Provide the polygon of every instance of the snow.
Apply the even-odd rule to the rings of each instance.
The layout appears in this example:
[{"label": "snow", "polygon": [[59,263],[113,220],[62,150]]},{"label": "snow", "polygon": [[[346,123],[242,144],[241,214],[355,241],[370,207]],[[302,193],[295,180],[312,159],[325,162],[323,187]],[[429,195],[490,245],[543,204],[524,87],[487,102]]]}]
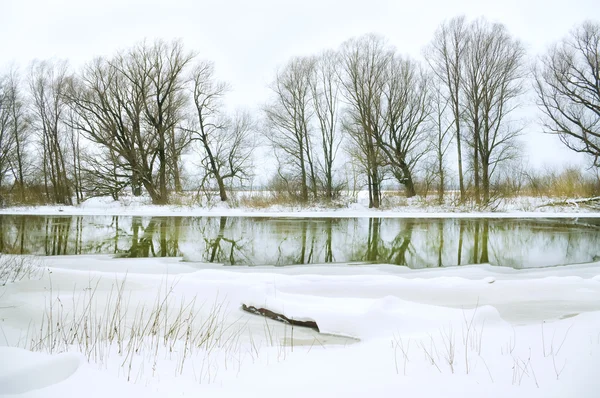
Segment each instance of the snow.
[{"label": "snow", "polygon": [[[98,197],[90,198],[78,205],[70,206],[19,206],[0,209],[0,214],[16,214],[49,215],[55,214],[74,215],[182,216],[219,216],[290,217],[300,218],[309,217],[332,218],[368,217],[391,218],[529,218],[572,218],[580,215],[587,218],[600,218],[600,212],[580,205],[577,199],[565,200],[567,204],[559,206],[548,206],[555,200],[548,198],[521,197],[502,199],[493,206],[494,210],[480,210],[474,205],[455,206],[450,203],[438,206],[433,200],[419,197],[408,199],[391,197],[381,209],[369,209],[366,191],[360,191],[355,199],[347,198],[336,207],[324,207],[320,205],[274,205],[264,208],[257,208],[220,202],[216,199],[199,204],[187,196],[175,200],[183,204],[159,206],[151,204],[150,198],[145,196],[138,197],[124,196],[117,201],[109,197]],[[243,194],[252,197],[254,193]]]},{"label": "snow", "polygon": [[[64,381],[73,376],[78,369],[83,360],[81,355],[70,353],[63,353],[52,356],[8,347],[4,347],[0,349],[3,358],[11,358],[0,367],[1,374],[0,379],[0,386],[2,386],[2,392],[8,394],[22,394],[30,391],[42,389]],[[31,375],[37,375],[32,379]]]},{"label": "snow", "polygon": [[[212,264],[182,262],[180,258],[118,259],[100,255],[39,257],[44,272],[0,288],[0,395],[22,397],[159,397],[192,396],[231,397],[235,396],[288,397],[324,396],[431,397],[598,397],[600,383],[600,262],[521,270],[484,264],[436,269],[413,269],[389,265],[319,264],[293,267],[228,267]],[[316,321],[321,332],[286,325],[241,311],[241,304],[267,308],[295,319]],[[139,320],[158,320],[137,338],[132,337]],[[78,336],[64,345],[63,341],[79,325]],[[156,319],[151,315],[157,308],[164,310]],[[198,336],[192,346],[190,334]],[[111,342],[107,336],[115,330]]]}]

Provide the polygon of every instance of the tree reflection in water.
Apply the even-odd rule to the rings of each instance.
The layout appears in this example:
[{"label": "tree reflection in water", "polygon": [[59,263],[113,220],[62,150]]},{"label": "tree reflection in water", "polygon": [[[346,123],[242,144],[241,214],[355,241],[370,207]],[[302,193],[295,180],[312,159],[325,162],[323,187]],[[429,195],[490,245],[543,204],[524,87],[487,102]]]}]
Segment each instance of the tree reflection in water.
[{"label": "tree reflection in water", "polygon": [[397,264],[413,268],[438,267],[483,263],[516,267],[532,267],[591,261],[600,257],[600,220],[503,219],[393,219],[371,218],[343,219],[299,219],[232,217],[206,217],[36,216],[1,215],[0,220],[0,252],[48,255],[81,254],[110,254],[122,257],[183,257],[196,259],[200,261],[230,265],[276,265],[360,262]]}]

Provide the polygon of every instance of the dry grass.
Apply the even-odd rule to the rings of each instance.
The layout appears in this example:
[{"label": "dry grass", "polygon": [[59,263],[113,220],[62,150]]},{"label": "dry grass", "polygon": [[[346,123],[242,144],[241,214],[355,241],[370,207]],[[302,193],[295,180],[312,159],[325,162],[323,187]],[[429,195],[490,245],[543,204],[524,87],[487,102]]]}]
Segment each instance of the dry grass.
[{"label": "dry grass", "polygon": [[32,256],[27,256],[9,255],[0,253],[0,286],[4,286],[10,283],[14,283],[25,279],[40,278],[43,276],[44,270],[39,260]]},{"label": "dry grass", "polygon": [[165,284],[158,293],[152,305],[132,301],[125,277],[114,282],[106,298],[98,293],[99,280],[90,280],[88,287],[78,294],[73,293],[69,301],[64,295],[53,292],[51,283],[43,317],[34,330],[28,330],[24,340],[25,349],[54,353],[74,350],[80,352],[91,362],[105,364],[110,356],[115,354],[121,357],[121,369],[129,382],[141,364],[151,364],[153,376],[162,355],[167,351],[175,365],[175,373],[182,374],[189,358],[200,354],[203,359],[203,369],[199,373],[200,381],[211,382],[215,375],[210,371],[216,353],[220,360],[231,361],[238,353],[243,324],[239,327],[226,321],[227,314],[224,301],[217,299],[211,303],[198,303],[195,297],[188,299],[176,299],[173,294],[174,284]]},{"label": "dry grass", "polygon": [[234,200],[236,204],[242,207],[257,209],[263,209],[278,206],[298,206],[302,203],[296,198],[286,194],[268,191],[263,191],[261,192],[257,192],[245,193],[239,192]]},{"label": "dry grass", "polygon": [[569,167],[560,171],[549,169],[539,172],[522,172],[506,178],[496,185],[495,189],[504,197],[528,196],[533,197],[545,197],[558,199],[595,197],[600,195],[600,176],[591,172],[587,172],[575,167]]},{"label": "dry grass", "polygon": [[[23,196],[17,188],[3,189],[0,190],[0,207],[19,206],[33,206],[49,204],[52,202],[47,197],[43,186],[33,185],[35,186],[29,186],[24,189]],[[48,192],[52,197],[52,191]]]}]

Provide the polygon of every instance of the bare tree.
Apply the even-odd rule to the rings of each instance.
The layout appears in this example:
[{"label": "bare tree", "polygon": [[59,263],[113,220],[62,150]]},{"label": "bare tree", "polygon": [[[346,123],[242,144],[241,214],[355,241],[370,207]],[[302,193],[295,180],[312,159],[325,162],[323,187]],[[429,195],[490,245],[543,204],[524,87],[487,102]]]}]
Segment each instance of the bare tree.
[{"label": "bare tree", "polygon": [[218,188],[221,201],[227,201],[227,186],[232,185],[235,180],[242,182],[250,178],[251,157],[254,146],[252,139],[254,124],[248,113],[239,112],[232,118],[227,117],[223,110],[222,99],[228,89],[228,84],[215,80],[213,63],[204,61],[199,63],[192,72],[191,85],[194,113],[193,120],[186,129],[191,135],[191,139],[200,144],[201,163],[206,172],[201,185],[203,186],[210,181],[216,182]]},{"label": "bare tree", "polygon": [[416,62],[396,55],[389,61],[383,94],[384,106],[384,129],[376,136],[377,142],[381,149],[386,155],[387,160],[391,166],[392,173],[398,182],[405,186],[406,196],[411,197],[416,195],[413,179],[413,170],[415,166],[428,150],[427,145],[427,137],[429,128],[428,121],[431,110],[428,77]]},{"label": "bare tree", "polygon": [[6,74],[0,77],[0,188],[2,188],[3,182],[10,176],[18,190],[20,200],[25,201],[25,178],[30,160],[26,153],[25,149],[28,145],[29,133],[29,121],[27,116],[25,99],[21,88],[19,75],[16,69],[12,68]]},{"label": "bare tree", "polygon": [[432,86],[430,90],[432,94],[432,112],[430,116],[432,128],[432,133],[430,137],[432,149],[435,157],[433,166],[434,174],[438,180],[438,186],[437,190],[439,203],[443,204],[446,185],[446,155],[452,141],[453,136],[452,127],[454,123],[452,115],[450,111],[450,102],[441,89],[440,85],[443,84],[438,78],[431,81]]},{"label": "bare tree", "polygon": [[[73,125],[91,141],[106,148],[103,152],[106,159],[115,159],[110,164],[119,177],[106,180],[116,183],[115,188],[122,187],[122,180],[127,174],[134,194],[140,195],[140,185],[145,188],[155,204],[164,204],[168,201],[167,175],[169,169],[175,177],[175,188],[180,187],[178,159],[190,139],[180,139],[174,131],[181,120],[184,101],[184,69],[194,55],[185,52],[180,42],[166,43],[158,41],[152,45],[141,44],[108,60],[97,59],[85,67],[77,84],[73,84],[69,94],[70,104],[77,117],[73,119]],[[88,165],[100,166],[94,162],[87,162]],[[97,171],[101,171],[106,167],[100,167]]]},{"label": "bare tree", "polygon": [[[143,185],[155,204],[160,203],[161,199],[154,176],[157,140],[145,126],[143,115],[145,98],[144,93],[139,87],[144,77],[131,58],[136,54],[121,54],[110,60],[100,58],[87,65],[82,72],[79,80],[72,85],[69,91],[69,103],[77,117],[72,119],[73,127],[79,130],[87,139],[100,146],[99,152],[104,162],[86,161],[87,179],[94,175],[99,177],[105,175],[103,186],[110,180],[116,183],[112,190],[122,186],[122,178],[128,180],[126,185],[131,185],[134,194],[139,195],[139,186]],[[119,180],[110,177],[115,173],[106,173],[107,169],[119,170]],[[139,81],[134,83],[131,79]]]},{"label": "bare tree", "polygon": [[9,93],[10,103],[9,101],[12,132],[15,142],[14,151],[14,155],[11,159],[11,167],[13,176],[15,183],[19,190],[20,200],[25,202],[25,179],[28,175],[31,168],[32,160],[27,151],[30,143],[30,118],[27,111],[27,100],[23,91],[21,77],[16,69],[11,69],[8,74],[7,87]]},{"label": "bare tree", "polygon": [[450,104],[454,128],[454,136],[456,140],[457,150],[459,185],[462,203],[466,200],[466,192],[464,180],[462,153],[462,135],[461,131],[462,109],[462,91],[461,84],[463,72],[463,60],[467,46],[467,24],[464,16],[460,16],[442,24],[436,32],[433,40],[425,52],[426,58],[434,72],[443,83],[445,95]]},{"label": "bare tree", "polygon": [[[184,72],[186,67],[194,57],[193,53],[185,52],[182,42],[176,41],[169,43],[158,40],[152,45],[142,44],[135,49],[135,54],[131,58],[137,69],[135,75],[128,77],[144,97],[144,115],[157,141],[156,152],[158,164],[158,195],[154,201],[158,204],[168,203],[167,173],[169,132],[173,130],[182,117],[181,112],[185,102],[183,94],[184,88]],[[142,79],[130,79],[136,75]],[[177,163],[177,158],[171,160]]]},{"label": "bare tree", "polygon": [[65,129],[64,118],[66,109],[65,94],[70,78],[66,62],[37,61],[32,64],[29,77],[30,92],[33,99],[34,123],[35,128],[41,140],[43,157],[42,164],[47,199],[51,200],[56,203],[67,204],[72,204],[70,183],[67,176],[66,157]]},{"label": "bare tree", "polygon": [[387,45],[384,39],[375,35],[367,35],[356,39],[352,39],[344,43],[341,50],[341,79],[344,96],[348,106],[345,115],[343,127],[364,159],[362,163],[365,167],[369,194],[369,207],[379,208],[381,201],[381,190],[383,155],[377,142],[377,137],[382,137],[385,126],[383,92],[384,92],[386,74],[393,52]]},{"label": "bare tree", "polygon": [[74,191],[77,204],[79,204],[84,200],[81,173],[82,164],[81,159],[81,154],[83,149],[80,143],[80,131],[73,126],[77,123],[72,120],[78,116],[71,108],[66,113],[66,140],[70,146],[70,177]]},{"label": "bare tree", "polygon": [[517,99],[522,92],[522,85],[525,75],[523,67],[525,52],[521,42],[512,38],[503,25],[495,23],[491,24],[481,18],[470,25],[468,31],[468,45],[464,60],[464,76],[462,83],[464,87],[465,117],[472,139],[475,193],[477,203],[481,200],[480,186],[483,194],[483,203],[487,204],[490,199],[490,183],[497,166],[515,155],[515,139],[520,134],[521,128],[509,118],[511,113],[518,105]]},{"label": "bare tree", "polygon": [[515,139],[521,131],[519,127],[508,117],[518,104],[516,100],[521,93],[521,86],[524,76],[522,65],[525,52],[520,42],[512,38],[503,25],[487,23],[483,18],[468,24],[464,17],[458,17],[441,25],[426,52],[426,57],[432,69],[444,86],[444,95],[450,105],[457,145],[459,181],[462,202],[466,198],[464,175],[462,139],[467,137],[467,142],[471,149],[471,162],[473,173],[474,194],[477,202],[488,203],[490,196],[490,182],[498,164],[515,155]]},{"label": "bare tree", "polygon": [[546,132],[558,135],[564,144],[574,151],[590,155],[596,167],[600,167],[600,24],[593,22],[585,22],[573,30],[570,35],[554,46],[541,59],[535,73],[535,86],[539,106],[545,115],[543,123]]},{"label": "bare tree", "polygon": [[316,199],[318,191],[310,128],[311,120],[313,116],[311,89],[311,76],[313,68],[313,61],[308,58],[294,58],[278,73],[271,87],[273,98],[264,108],[266,123],[266,129],[264,135],[274,148],[279,164],[279,174],[289,183],[290,173],[292,178],[299,182],[302,201],[309,201],[309,190]]},{"label": "bare tree", "polygon": [[13,97],[9,85],[7,76],[0,76],[0,188],[2,188],[2,184],[9,173],[10,167],[10,160],[14,151],[15,143],[12,123],[11,112]]},{"label": "bare tree", "polygon": [[340,83],[337,71],[339,64],[338,55],[332,51],[327,51],[315,58],[309,82],[313,101],[313,107],[316,118],[321,140],[321,148],[322,155],[318,160],[321,178],[325,196],[329,200],[333,199],[334,189],[334,164],[341,141],[341,135],[338,131]]}]

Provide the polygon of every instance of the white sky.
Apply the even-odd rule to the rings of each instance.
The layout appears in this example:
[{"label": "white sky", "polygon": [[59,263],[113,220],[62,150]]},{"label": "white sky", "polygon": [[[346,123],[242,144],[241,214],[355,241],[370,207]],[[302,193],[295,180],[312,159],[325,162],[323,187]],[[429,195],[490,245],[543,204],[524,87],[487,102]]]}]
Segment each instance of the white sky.
[{"label": "white sky", "polygon": [[[75,68],[98,55],[110,55],[119,49],[128,47],[144,39],[163,38],[182,38],[187,48],[199,52],[199,57],[214,60],[219,77],[231,83],[233,89],[228,100],[230,106],[241,106],[253,109],[263,103],[268,93],[266,86],[273,77],[275,70],[294,55],[309,55],[327,48],[336,48],[348,38],[371,32],[382,34],[403,53],[420,58],[422,48],[430,41],[437,26],[444,20],[464,13],[469,18],[484,16],[490,20],[504,23],[511,33],[522,40],[532,57],[542,52],[551,43],[566,35],[573,26],[587,19],[600,21],[600,5],[597,0],[502,0],[488,1],[466,0],[417,0],[413,1],[357,0],[342,1],[320,0],[254,0],[250,1],[176,0],[0,0],[0,69],[12,62],[24,67],[34,58],[67,58]],[[563,148],[557,138],[537,133],[535,108],[531,108],[531,120],[527,137],[529,160],[534,165],[561,163],[583,163],[579,156]]]}]

